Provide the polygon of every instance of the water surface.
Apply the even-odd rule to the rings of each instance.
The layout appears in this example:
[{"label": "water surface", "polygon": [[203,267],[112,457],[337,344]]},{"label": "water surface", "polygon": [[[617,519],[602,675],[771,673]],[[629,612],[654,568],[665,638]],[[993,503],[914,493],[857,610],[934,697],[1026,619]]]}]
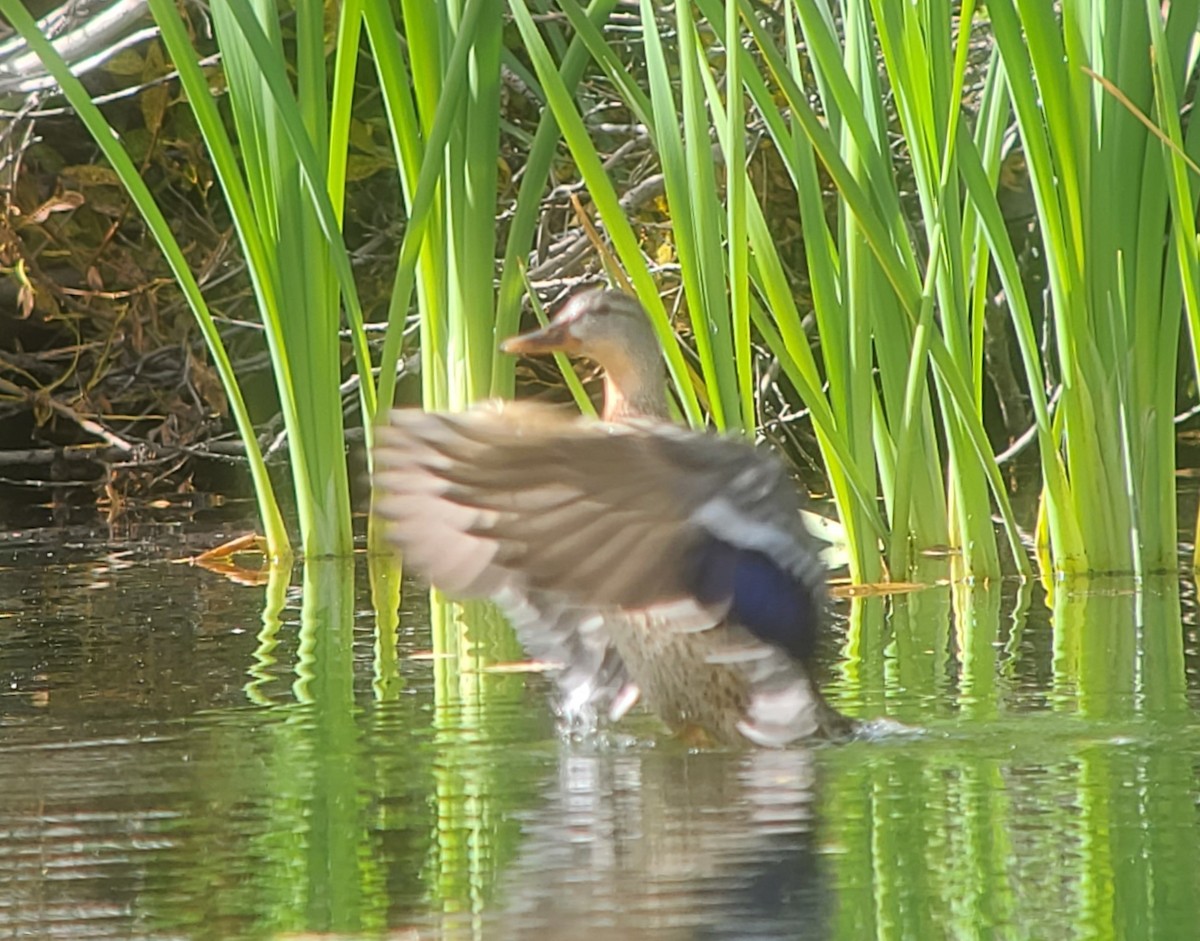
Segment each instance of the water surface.
[{"label": "water surface", "polygon": [[113,533],[103,528],[12,531],[0,545],[0,938],[256,938],[785,939],[790,938],[1193,938],[1200,919],[1196,641],[1192,585],[1169,577],[1136,587],[1116,579],[1054,592],[1009,583],[992,590],[936,587],[909,596],[838,604],[836,629],[821,654],[830,698],[854,716],[890,716],[919,730],[808,750],[690,752],[642,715],[601,739],[569,741],[557,733],[543,677],[491,667],[520,655],[494,616],[447,626],[434,649],[427,596],[407,589],[398,624],[372,610],[395,586],[368,582],[366,568],[301,572],[267,587],[239,583],[175,561],[221,540],[221,533],[196,523]]}]

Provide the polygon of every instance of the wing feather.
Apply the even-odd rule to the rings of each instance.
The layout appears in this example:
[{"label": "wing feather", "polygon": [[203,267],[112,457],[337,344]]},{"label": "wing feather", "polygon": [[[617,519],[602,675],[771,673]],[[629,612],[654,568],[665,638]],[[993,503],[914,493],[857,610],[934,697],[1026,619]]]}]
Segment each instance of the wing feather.
[{"label": "wing feather", "polygon": [[[799,498],[782,465],[748,444],[655,422],[632,422],[612,425],[568,419],[554,409],[503,402],[452,415],[400,410],[379,430],[375,454],[377,509],[389,522],[389,537],[404,550],[409,566],[451,595],[490,597],[502,606],[531,655],[560,664],[557,678],[567,704],[579,710],[624,710],[638,695],[637,685],[614,640],[635,621],[663,625],[680,636],[710,631],[730,612],[760,610],[743,595],[780,580],[760,575],[764,564],[807,588],[817,613],[823,598],[823,575],[812,539],[801,521]],[[813,725],[805,697],[821,702],[802,668],[784,650],[800,650],[766,631],[760,637],[752,621],[732,630],[711,654],[713,668],[744,671],[751,695],[743,733],[754,740],[790,740]],[[697,585],[697,558],[725,560],[752,559],[750,580],[721,574],[715,587]],[[806,708],[809,721],[796,722]]]}]

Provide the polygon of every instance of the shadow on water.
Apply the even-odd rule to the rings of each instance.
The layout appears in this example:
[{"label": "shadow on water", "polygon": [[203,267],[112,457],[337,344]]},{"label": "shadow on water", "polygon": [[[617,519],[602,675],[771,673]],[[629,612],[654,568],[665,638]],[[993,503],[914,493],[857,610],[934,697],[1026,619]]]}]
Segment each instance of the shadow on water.
[{"label": "shadow on water", "polygon": [[833,748],[690,753],[642,715],[601,739],[571,742],[557,736],[542,676],[512,669],[521,652],[490,608],[436,604],[383,569],[318,562],[254,589],[166,559],[191,554],[187,540],[155,531],[120,542],[34,532],[0,546],[0,937],[291,938],[318,932],[336,937],[669,939],[1192,937],[1200,908],[1196,769],[1200,764],[1194,587],[1173,578],[1042,587],[941,585],[908,595],[845,601],[822,659],[830,699],[860,717],[888,716],[911,727]]}]

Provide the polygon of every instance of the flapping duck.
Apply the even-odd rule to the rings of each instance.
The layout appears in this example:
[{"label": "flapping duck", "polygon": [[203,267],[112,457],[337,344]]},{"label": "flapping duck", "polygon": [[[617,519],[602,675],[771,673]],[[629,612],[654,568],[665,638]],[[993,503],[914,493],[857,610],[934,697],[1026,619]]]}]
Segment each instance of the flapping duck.
[{"label": "flapping duck", "polygon": [[578,727],[604,716],[616,720],[640,699],[688,742],[782,746],[801,739],[843,737],[854,724],[824,702],[811,673],[811,659],[824,622],[824,571],[812,537],[801,522],[799,497],[782,464],[744,441],[688,430],[669,421],[660,344],[640,303],[623,293],[603,289],[574,296],[545,328],[506,340],[504,351],[522,355],[559,351],[593,360],[605,373],[603,420],[591,421],[543,404],[492,402],[455,415],[398,409],[378,434],[375,458],[377,506],[408,565],[451,596],[492,598],[510,618],[529,654],[554,665],[563,715]]}]

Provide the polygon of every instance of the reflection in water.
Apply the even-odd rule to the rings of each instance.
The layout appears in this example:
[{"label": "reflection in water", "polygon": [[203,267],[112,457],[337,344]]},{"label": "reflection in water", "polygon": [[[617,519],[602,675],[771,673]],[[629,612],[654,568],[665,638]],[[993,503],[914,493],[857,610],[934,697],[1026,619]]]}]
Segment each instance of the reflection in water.
[{"label": "reflection in water", "polygon": [[[537,677],[490,672],[488,663],[511,656],[491,622],[456,618],[432,660],[427,598],[408,591],[399,621],[378,622],[334,566],[313,566],[303,582],[262,589],[227,584],[187,567],[145,562],[103,550],[11,555],[0,572],[0,726],[0,937],[287,938],[303,935],[474,939],[1064,938],[1193,937],[1200,910],[1196,767],[1200,766],[1199,651],[1192,591],[1171,579],[1056,586],[1055,593],[958,587],[857,602],[823,661],[837,670],[827,688],[840,707],[865,717],[887,714],[924,730],[921,734],[809,750],[689,753],[643,716],[606,741],[560,742]],[[396,637],[396,655],[381,649],[381,633]],[[394,598],[395,584],[380,582],[376,596]]]},{"label": "reflection in water", "polygon": [[768,939],[826,937],[833,900],[817,851],[814,812],[815,759],[812,751],[688,754],[679,751],[591,752],[574,745],[564,748],[558,774],[544,796],[542,805],[525,820],[523,847],[497,889],[499,905],[489,920],[489,937],[522,938],[585,937],[589,938]]},{"label": "reflection in water", "polygon": [[0,756],[0,937],[121,937],[133,934],[138,902],[153,886],[154,859],[173,840],[164,835],[180,825],[181,808],[156,788],[131,786],[144,772],[148,756],[174,748],[167,740],[134,743],[113,738],[77,742],[5,744]]}]

